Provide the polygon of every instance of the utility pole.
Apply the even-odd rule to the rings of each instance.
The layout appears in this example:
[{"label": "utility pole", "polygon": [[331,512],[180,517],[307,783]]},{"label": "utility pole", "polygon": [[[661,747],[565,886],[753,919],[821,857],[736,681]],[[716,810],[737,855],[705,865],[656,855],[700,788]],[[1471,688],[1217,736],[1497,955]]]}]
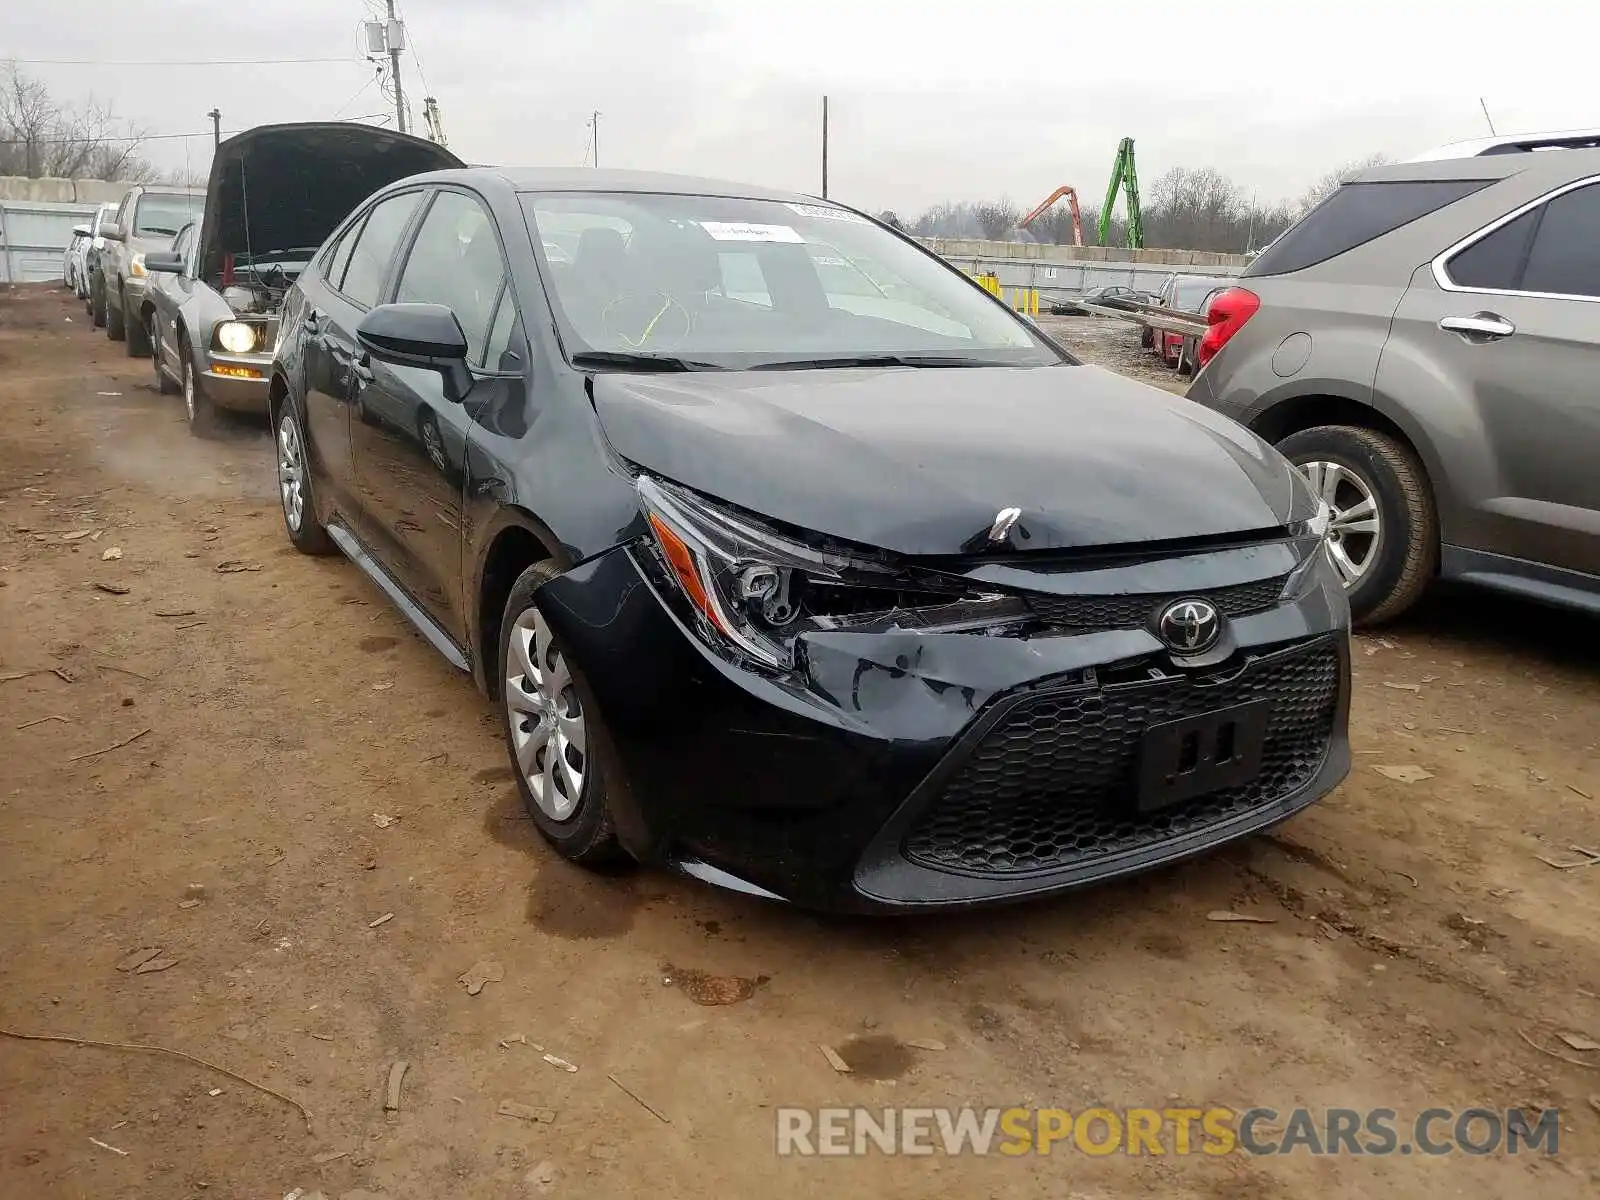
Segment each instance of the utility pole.
[{"label": "utility pole", "polygon": [[[391,36],[389,40],[389,55],[392,71],[398,132],[407,133],[404,97],[400,66],[401,47],[396,43],[400,40]],[[393,30],[396,22],[396,13],[394,0],[387,0],[387,15],[389,23],[386,27],[386,33]]]},{"label": "utility pole", "polygon": [[601,114],[598,110],[593,110],[591,122],[592,136],[593,165],[595,169],[599,169],[599,121]]},{"label": "utility pole", "polygon": [[826,199],[828,195],[828,139],[829,131],[828,127],[829,105],[828,97],[824,95],[822,102],[821,192],[822,199]]},{"label": "utility pole", "polygon": [[219,109],[215,108],[206,115],[211,119],[213,124],[214,140],[214,150],[220,146],[220,128],[221,114]]}]

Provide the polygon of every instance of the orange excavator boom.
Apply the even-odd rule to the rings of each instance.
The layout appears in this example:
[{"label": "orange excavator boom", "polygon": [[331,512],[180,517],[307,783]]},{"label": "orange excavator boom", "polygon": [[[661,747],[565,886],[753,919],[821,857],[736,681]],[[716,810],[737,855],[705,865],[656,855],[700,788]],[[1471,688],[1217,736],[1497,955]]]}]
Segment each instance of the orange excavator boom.
[{"label": "orange excavator boom", "polygon": [[1068,202],[1072,218],[1073,232],[1073,244],[1079,246],[1083,245],[1080,205],[1075,188],[1069,185],[1063,185],[1057,189],[1037,207],[1018,222],[1019,227],[1026,228],[1034,221],[1043,215],[1058,201],[1065,198]]}]

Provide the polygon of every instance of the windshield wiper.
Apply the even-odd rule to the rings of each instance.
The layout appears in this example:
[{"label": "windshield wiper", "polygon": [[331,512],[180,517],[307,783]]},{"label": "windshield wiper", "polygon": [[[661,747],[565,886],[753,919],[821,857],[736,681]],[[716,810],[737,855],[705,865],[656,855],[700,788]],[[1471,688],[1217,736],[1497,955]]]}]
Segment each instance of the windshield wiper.
[{"label": "windshield wiper", "polygon": [[587,351],[574,354],[571,360],[575,367],[612,368],[623,370],[674,372],[707,371],[726,369],[719,364],[654,353],[608,351]]},{"label": "windshield wiper", "polygon": [[762,362],[753,366],[751,370],[782,370],[837,369],[862,367],[969,368],[1023,365],[1002,360],[975,358],[963,356],[950,356],[882,353]]}]

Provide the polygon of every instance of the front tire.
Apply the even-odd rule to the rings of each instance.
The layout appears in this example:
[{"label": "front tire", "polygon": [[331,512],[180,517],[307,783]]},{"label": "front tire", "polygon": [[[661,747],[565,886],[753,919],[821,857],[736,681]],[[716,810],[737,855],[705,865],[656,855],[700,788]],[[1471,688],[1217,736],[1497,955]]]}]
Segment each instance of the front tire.
[{"label": "front tire", "polygon": [[[103,299],[104,313],[104,322],[107,338],[115,342],[124,341],[126,337],[125,318],[125,306],[119,290],[114,303],[112,295],[106,294]],[[109,282],[105,291],[109,294]]]},{"label": "front tire", "polygon": [[211,437],[217,430],[217,414],[213,403],[205,393],[203,384],[194,367],[190,345],[185,338],[180,344],[182,359],[182,374],[181,389],[185,403],[187,423],[191,433],[200,437]]},{"label": "front tire", "polygon": [[1410,448],[1387,434],[1352,426],[1318,426],[1291,434],[1278,444],[1278,449],[1306,475],[1314,490],[1333,510],[1327,549],[1345,585],[1354,621],[1359,625],[1375,625],[1398,617],[1418,600],[1435,575],[1438,551],[1437,510],[1422,465]]},{"label": "front tire", "polygon": [[91,295],[88,303],[92,326],[96,328],[104,328],[107,324],[108,317],[106,304],[105,287],[103,276],[96,275],[91,281]]},{"label": "front tire", "polygon": [[520,574],[509,595],[502,622],[497,665],[501,672],[500,701],[503,728],[519,793],[535,826],[550,845],[567,860],[588,867],[614,862],[621,856],[610,813],[608,783],[596,750],[610,741],[596,706],[587,699],[587,689],[534,602],[534,593],[558,573],[549,563],[536,563]]},{"label": "front tire", "polygon": [[281,406],[275,433],[277,453],[279,491],[286,532],[292,545],[303,554],[318,556],[331,554],[336,548],[316,513],[311,490],[309,459],[304,424],[292,399],[286,396]]},{"label": "front tire", "polygon": [[125,303],[123,325],[125,332],[125,349],[127,356],[134,358],[148,356],[151,352],[151,340],[148,334],[149,325],[144,321],[140,320],[137,313],[128,308]]}]

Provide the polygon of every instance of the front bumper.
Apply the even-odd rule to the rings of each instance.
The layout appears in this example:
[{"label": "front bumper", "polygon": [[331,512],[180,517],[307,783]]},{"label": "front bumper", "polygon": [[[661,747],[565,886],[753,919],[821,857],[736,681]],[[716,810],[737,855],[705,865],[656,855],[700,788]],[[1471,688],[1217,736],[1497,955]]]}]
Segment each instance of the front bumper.
[{"label": "front bumper", "polygon": [[[806,637],[803,676],[778,679],[728,661],[687,629],[626,548],[617,548],[548,583],[536,601],[581,670],[583,699],[603,713],[612,738],[597,746],[620,839],[633,855],[744,890],[835,911],[898,911],[1019,900],[1121,876],[1189,856],[1282,821],[1328,792],[1348,771],[1349,650],[1347,601],[1325,560],[1300,596],[1231,618],[1222,661],[1189,671],[1174,665],[1155,636],[1142,627],[1013,636],[916,632],[811,634]],[[1130,792],[1144,726],[1241,703],[1265,700],[1270,715],[1262,771],[1253,781],[1143,816],[1132,812]]]},{"label": "front bumper", "polygon": [[218,406],[230,410],[266,414],[268,410],[269,383],[272,360],[271,354],[233,354],[217,351],[207,351],[201,372],[207,396]]}]

